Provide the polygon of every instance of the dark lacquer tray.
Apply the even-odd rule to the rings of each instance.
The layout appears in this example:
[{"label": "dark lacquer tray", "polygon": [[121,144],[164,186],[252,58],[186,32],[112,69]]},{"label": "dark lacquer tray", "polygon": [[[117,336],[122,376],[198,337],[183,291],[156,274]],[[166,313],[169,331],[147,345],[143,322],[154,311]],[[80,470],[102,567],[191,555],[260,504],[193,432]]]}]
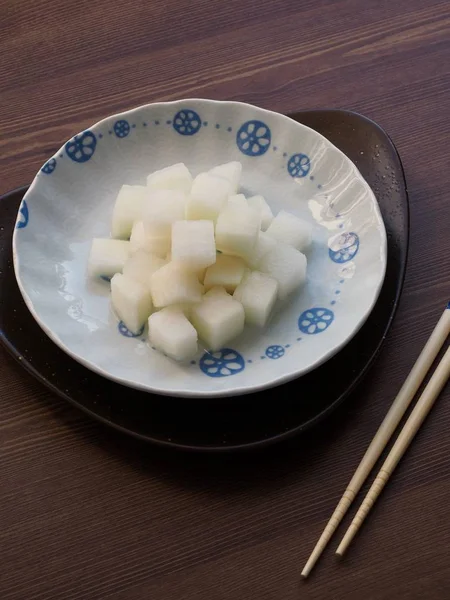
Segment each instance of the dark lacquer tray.
[{"label": "dark lacquer tray", "polygon": [[321,110],[293,113],[292,118],[320,132],[343,151],[357,166],[376,194],[386,226],[388,241],[388,260],[386,276],[378,302],[364,326],[342,351],[314,371],[282,386],[242,397],[203,399],[169,398],[127,388],[97,375],[73,360],[51,341],[36,323],[26,307],[16,283],[12,262],[12,233],[19,204],[27,188],[18,189],[0,198],[0,341],[25,369],[56,393],[100,421],[143,440],[183,449],[225,451],[259,447],[298,434],[321,420],[346,398],[368,371],[378,353],[392,322],[402,289],[408,252],[409,224],[408,198],[401,161],[392,142],[384,131],[372,121],[355,113],[337,110]]}]

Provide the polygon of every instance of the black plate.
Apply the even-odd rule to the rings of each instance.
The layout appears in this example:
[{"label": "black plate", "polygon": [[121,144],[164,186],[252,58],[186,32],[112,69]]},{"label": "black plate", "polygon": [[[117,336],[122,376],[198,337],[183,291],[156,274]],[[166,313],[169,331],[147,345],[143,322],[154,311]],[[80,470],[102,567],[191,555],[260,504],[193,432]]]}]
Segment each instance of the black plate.
[{"label": "black plate", "polygon": [[189,399],[164,397],[134,390],[105,379],[82,366],[69,357],[46,336],[26,308],[15,279],[12,261],[11,240],[18,207],[27,188],[22,188],[0,197],[0,339],[9,352],[34,376],[52,390],[96,419],[143,440],[179,448],[195,450],[233,450],[263,446],[299,433],[317,423],[342,402],[361,380],[373,363],[391,325],[402,289],[407,257],[409,232],[409,206],[402,165],[393,143],[380,127],[361,115],[339,110],[297,112],[292,118],[320,132],[345,153],[358,167],[376,194],[385,223],[388,239],[388,262],[385,280],[378,302],[364,326],[346,347],[326,363],[307,375],[279,387],[247,396],[219,399]]}]

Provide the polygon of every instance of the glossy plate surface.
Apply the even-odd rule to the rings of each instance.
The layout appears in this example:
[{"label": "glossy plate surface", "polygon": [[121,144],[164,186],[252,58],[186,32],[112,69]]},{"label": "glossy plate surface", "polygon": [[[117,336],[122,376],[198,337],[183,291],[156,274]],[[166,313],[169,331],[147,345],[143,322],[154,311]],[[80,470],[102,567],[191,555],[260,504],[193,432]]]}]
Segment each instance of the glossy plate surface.
[{"label": "glossy plate surface", "polygon": [[[307,373],[330,358],[354,336],[371,311],[381,289],[386,267],[386,233],[376,198],[354,163],[322,134],[287,117],[246,104],[193,99],[144,106],[106,119],[70,139],[43,167],[28,190],[20,208],[12,246],[17,280],[27,305],[36,320],[55,343],[83,365],[116,382],[142,390],[174,396],[227,396],[247,393],[280,384]],[[262,331],[246,327],[244,333],[220,351],[211,354],[202,349],[191,363],[179,364],[150,347],[145,332],[135,337],[114,317],[109,306],[109,283],[89,281],[85,273],[92,237],[109,237],[112,207],[121,184],[144,184],[149,172],[182,161],[196,174],[232,159],[243,162],[242,189],[248,195],[262,193],[276,213],[283,208],[309,221],[313,227],[313,243],[308,255],[308,283],[276,312],[269,326]]]}]

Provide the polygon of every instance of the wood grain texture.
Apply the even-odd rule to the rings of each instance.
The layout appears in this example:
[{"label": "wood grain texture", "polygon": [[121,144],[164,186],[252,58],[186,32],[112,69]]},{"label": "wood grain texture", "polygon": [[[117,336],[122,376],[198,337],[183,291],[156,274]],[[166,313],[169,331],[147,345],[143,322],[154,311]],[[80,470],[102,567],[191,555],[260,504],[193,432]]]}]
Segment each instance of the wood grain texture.
[{"label": "wood grain texture", "polygon": [[109,114],[148,102],[194,96],[242,100],[283,112],[307,108],[335,107],[357,110],[379,122],[390,133],[403,159],[411,202],[411,249],[406,284],[399,312],[379,361],[361,388],[323,427],[300,439],[262,454],[234,457],[171,455],[122,437],[93,422],[43,389],[2,351],[0,365],[0,599],[39,600],[143,599],[174,600],[414,599],[443,600],[450,597],[450,532],[448,507],[450,503],[450,393],[446,388],[343,563],[334,561],[332,543],[308,582],[300,582],[299,572],[364,451],[448,300],[450,263],[449,241],[450,7],[447,1],[269,0],[216,0],[86,1],[0,0],[0,193],[29,182],[42,163],[71,135]]}]

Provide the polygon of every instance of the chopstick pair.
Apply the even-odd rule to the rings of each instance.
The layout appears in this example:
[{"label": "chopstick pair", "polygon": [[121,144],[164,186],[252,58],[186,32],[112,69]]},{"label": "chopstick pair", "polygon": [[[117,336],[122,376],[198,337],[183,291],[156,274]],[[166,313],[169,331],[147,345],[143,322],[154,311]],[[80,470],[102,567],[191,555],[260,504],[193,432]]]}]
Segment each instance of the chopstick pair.
[{"label": "chopstick pair", "polygon": [[[301,574],[306,579],[322,553],[394,432],[450,333],[450,301],[389,410],[373,439],[315,547]],[[405,452],[450,376],[450,346],[444,355],[410,415],[346,533],[335,553],[342,556],[350,544],[401,458]]]}]

